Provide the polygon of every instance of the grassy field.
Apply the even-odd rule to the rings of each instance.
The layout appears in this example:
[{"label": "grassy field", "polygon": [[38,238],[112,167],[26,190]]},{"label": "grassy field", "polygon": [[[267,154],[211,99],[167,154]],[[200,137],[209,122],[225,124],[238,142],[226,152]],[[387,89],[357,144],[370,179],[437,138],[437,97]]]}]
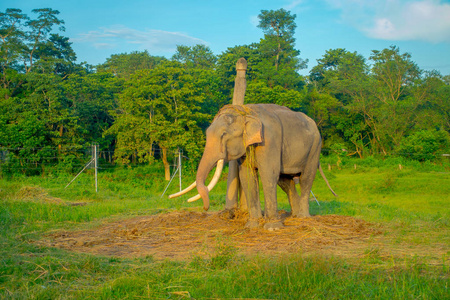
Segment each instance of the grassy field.
[{"label": "grassy field", "polygon": [[[62,230],[92,229],[108,222],[201,206],[198,202],[189,204],[184,201],[187,197],[169,200],[161,195],[167,183],[162,180],[162,170],[154,167],[120,168],[99,172],[99,192],[95,194],[92,174],[82,174],[68,189],[63,188],[72,179],[70,175],[48,173],[40,177],[16,177],[0,179],[0,299],[199,299],[245,299],[446,299],[450,299],[450,175],[448,166],[402,162],[401,171],[397,161],[349,160],[336,165],[336,161],[330,158],[322,163],[329,181],[340,198],[334,198],[320,177],[316,179],[313,190],[320,203],[311,202],[311,212],[315,215],[345,215],[364,220],[383,229],[383,244],[370,244],[362,255],[344,257],[328,253],[304,254],[300,252],[272,257],[268,255],[245,256],[227,239],[217,241],[215,253],[207,257],[194,256],[182,261],[156,259],[152,256],[131,258],[85,254],[40,245],[35,242],[47,235]],[[226,179],[224,175],[217,188],[211,195],[212,210],[222,210],[224,202]],[[289,210],[286,197],[280,192],[278,208]],[[168,188],[168,193],[175,192],[177,188],[175,182]],[[185,179],[184,186],[195,177]]]}]

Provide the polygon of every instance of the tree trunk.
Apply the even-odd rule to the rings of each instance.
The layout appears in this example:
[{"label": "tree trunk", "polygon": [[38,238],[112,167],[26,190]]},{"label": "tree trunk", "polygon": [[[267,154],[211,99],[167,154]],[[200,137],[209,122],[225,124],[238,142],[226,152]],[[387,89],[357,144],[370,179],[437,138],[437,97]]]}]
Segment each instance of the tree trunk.
[{"label": "tree trunk", "polygon": [[58,146],[58,150],[61,155],[62,145],[61,145],[63,134],[64,129],[63,125],[60,125],[59,131],[59,135],[61,139],[60,138],[60,142]]},{"label": "tree trunk", "polygon": [[170,180],[170,166],[167,159],[167,148],[163,147],[162,150],[162,159],[164,167],[165,173],[165,180],[168,181]]}]

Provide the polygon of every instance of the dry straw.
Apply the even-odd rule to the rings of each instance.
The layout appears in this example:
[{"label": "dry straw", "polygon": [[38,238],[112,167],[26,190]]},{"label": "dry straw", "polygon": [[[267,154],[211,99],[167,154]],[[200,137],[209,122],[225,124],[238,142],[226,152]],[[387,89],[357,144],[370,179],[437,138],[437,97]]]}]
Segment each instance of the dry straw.
[{"label": "dry straw", "polygon": [[97,254],[130,257],[138,257],[150,255],[156,258],[183,259],[189,259],[200,252],[204,252],[205,248],[214,251],[218,238],[225,237],[236,248],[239,253],[252,255],[261,254],[277,254],[307,252],[314,253],[325,250],[344,253],[348,251],[354,251],[355,246],[379,235],[381,231],[374,225],[352,217],[332,215],[318,216],[307,218],[292,218],[285,212],[279,212],[286,226],[280,230],[272,232],[261,229],[252,230],[244,228],[248,216],[244,213],[236,214],[233,219],[229,219],[229,214],[222,214],[217,212],[207,213],[188,210],[186,211],[177,211],[151,216],[141,217],[109,224],[93,230],[73,232],[61,232],[50,235],[43,242],[49,245],[72,250]]}]

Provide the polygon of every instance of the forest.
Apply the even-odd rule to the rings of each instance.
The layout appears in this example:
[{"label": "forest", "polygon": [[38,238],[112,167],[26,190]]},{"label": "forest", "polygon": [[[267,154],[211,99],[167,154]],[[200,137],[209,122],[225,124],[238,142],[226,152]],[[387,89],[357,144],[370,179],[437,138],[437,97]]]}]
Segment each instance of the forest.
[{"label": "forest", "polygon": [[[328,50],[315,63],[302,58],[300,50],[295,48],[296,15],[283,9],[259,12],[259,27],[265,36],[259,41],[251,41],[246,45],[230,46],[225,52],[216,55],[205,45],[178,45],[176,52],[171,58],[151,55],[151,50],[111,55],[104,63],[95,66],[79,61],[68,37],[64,36],[64,23],[56,9],[34,9],[30,17],[18,9],[6,9],[0,16],[0,173],[41,174],[54,167],[71,172],[78,171],[75,167],[90,145],[99,144],[101,159],[119,165],[162,163],[168,167],[173,152],[181,150],[188,159],[188,164],[195,167],[202,153],[205,138],[203,133],[221,106],[230,103],[233,92],[236,61],[242,56],[248,61],[246,103],[275,103],[305,113],[316,121],[323,137],[323,155],[336,154],[361,158],[399,156],[420,161],[437,161],[448,158],[442,155],[450,153],[450,75],[420,69],[409,53],[404,53],[395,45],[379,50],[373,50],[369,57],[341,48]],[[306,68],[308,64],[314,65],[308,76],[300,75],[298,71]]]}]

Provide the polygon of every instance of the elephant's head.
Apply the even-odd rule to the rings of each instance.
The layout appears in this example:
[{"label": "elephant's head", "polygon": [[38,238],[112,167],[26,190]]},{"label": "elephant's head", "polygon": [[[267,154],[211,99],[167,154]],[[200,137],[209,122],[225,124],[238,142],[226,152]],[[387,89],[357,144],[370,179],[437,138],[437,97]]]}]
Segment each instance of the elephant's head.
[{"label": "elephant's head", "polygon": [[[247,147],[253,144],[261,143],[263,134],[262,124],[253,111],[246,106],[234,105],[228,105],[221,109],[206,132],[206,145],[198,169],[196,177],[196,184],[191,185],[190,187],[179,193],[169,196],[175,197],[185,193],[196,186],[200,196],[194,197],[187,201],[194,201],[202,197],[205,211],[209,209],[209,192],[217,181],[220,174],[223,161],[229,161],[237,159],[245,155]],[[215,176],[208,187],[205,184],[206,177],[216,164],[218,165]]]},{"label": "elephant's head", "polygon": [[209,209],[209,191],[205,184],[205,180],[210,171],[219,160],[223,160],[228,161],[237,159],[245,155],[247,146],[262,142],[262,126],[261,122],[256,116],[248,107],[235,105],[228,105],[223,108],[216,116],[211,125],[206,132],[206,144],[204,152],[197,171],[196,182],[197,189],[203,200],[205,210]]}]

